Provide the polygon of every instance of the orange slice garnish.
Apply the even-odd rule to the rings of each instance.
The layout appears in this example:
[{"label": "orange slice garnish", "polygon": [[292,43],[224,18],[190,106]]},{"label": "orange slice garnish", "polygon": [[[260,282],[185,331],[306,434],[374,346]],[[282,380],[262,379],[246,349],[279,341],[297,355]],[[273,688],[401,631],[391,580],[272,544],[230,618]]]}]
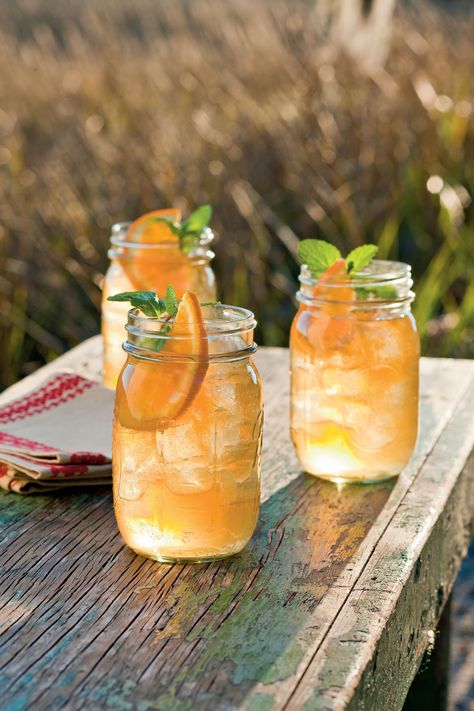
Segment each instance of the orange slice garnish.
[{"label": "orange slice garnish", "polygon": [[[313,296],[331,299],[326,303],[322,304],[320,312],[312,318],[309,324],[307,334],[308,341],[320,351],[332,351],[343,345],[351,336],[353,325],[350,316],[348,303],[352,302],[355,298],[354,290],[349,284],[344,283],[347,279],[345,260],[340,258],[320,276],[317,284],[313,290]],[[341,281],[341,286],[334,285]]]},{"label": "orange slice garnish", "polygon": [[[184,292],[170,335],[182,337],[168,339],[160,353],[164,356],[170,356],[169,360],[165,358],[159,362],[133,358],[133,370],[128,364],[119,380],[117,391],[118,417],[122,425],[136,429],[164,429],[179,418],[190,406],[200,389],[208,370],[208,349],[207,336],[203,316],[198,297],[194,292]],[[177,361],[173,360],[172,356],[177,356]]]},{"label": "orange slice garnish", "polygon": [[136,220],[129,226],[127,233],[127,240],[145,245],[159,245],[157,249],[146,247],[142,249],[136,247],[126,250],[120,260],[121,265],[127,277],[135,290],[152,290],[158,293],[163,293],[169,283],[173,283],[178,299],[182,296],[186,290],[192,287],[193,271],[192,265],[188,257],[181,251],[178,237],[166,222],[156,221],[157,217],[177,223],[181,220],[181,213],[180,209],[171,209],[157,210],[147,213]]},{"label": "orange slice garnish", "polygon": [[166,222],[157,221],[156,218],[164,219],[173,223],[179,223],[181,220],[181,210],[177,208],[168,208],[149,212],[143,215],[130,224],[127,231],[127,238],[132,241],[144,244],[179,243],[178,236],[174,234]]},{"label": "orange slice garnish", "polygon": [[341,278],[347,276],[346,271],[345,260],[340,258],[322,274],[319,276],[318,283],[313,289],[313,296],[327,296],[331,295],[332,299],[339,301],[348,301],[352,300],[352,290],[349,286],[333,287],[327,287],[326,284],[334,284],[341,280]]}]

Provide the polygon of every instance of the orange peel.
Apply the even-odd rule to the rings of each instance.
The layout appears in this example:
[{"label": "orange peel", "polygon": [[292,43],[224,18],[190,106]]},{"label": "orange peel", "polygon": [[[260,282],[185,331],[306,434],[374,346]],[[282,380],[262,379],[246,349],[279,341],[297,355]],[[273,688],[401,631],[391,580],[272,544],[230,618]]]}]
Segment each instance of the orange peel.
[{"label": "orange peel", "polygon": [[[177,207],[149,212],[140,217],[131,224],[127,231],[127,241],[148,246],[141,249],[137,247],[126,250],[120,261],[126,275],[135,290],[153,290],[160,294],[165,291],[168,283],[173,283],[178,297],[182,296],[185,290],[191,286],[193,275],[192,266],[188,257],[181,251],[178,237],[166,222],[155,220],[168,220],[173,223],[179,223],[181,219],[181,212]],[[152,245],[158,245],[158,249],[151,249]]]},{"label": "orange peel", "polygon": [[[117,387],[117,414],[121,425],[135,429],[164,429],[179,418],[189,408],[202,386],[208,369],[208,348],[207,335],[203,316],[198,297],[194,292],[186,291],[180,302],[177,314],[172,327],[171,335],[159,354],[171,357],[159,361],[131,358],[133,370],[130,363],[125,367]],[[130,367],[131,373],[126,372]]]}]

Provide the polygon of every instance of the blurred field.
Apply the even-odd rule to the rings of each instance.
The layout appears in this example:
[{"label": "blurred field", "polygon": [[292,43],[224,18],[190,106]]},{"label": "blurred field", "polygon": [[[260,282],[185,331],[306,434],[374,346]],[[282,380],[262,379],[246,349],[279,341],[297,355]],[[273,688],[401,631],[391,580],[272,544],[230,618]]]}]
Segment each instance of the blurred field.
[{"label": "blurred field", "polygon": [[207,200],[215,206],[214,227],[218,233],[215,264],[223,301],[252,306],[259,318],[259,343],[286,346],[298,270],[294,257],[297,237],[320,236],[345,249],[371,239],[379,243],[381,256],[406,260],[414,265],[417,295],[416,312],[426,355],[474,356],[474,210],[471,201],[474,185],[474,11],[448,13],[433,3],[397,7],[387,65],[369,75],[321,39],[318,15],[308,0],[138,0],[69,1],[3,0],[0,11],[0,385],[6,385],[99,329],[100,283],[108,262],[106,255],[110,224],[160,206],[179,203],[185,210]]}]

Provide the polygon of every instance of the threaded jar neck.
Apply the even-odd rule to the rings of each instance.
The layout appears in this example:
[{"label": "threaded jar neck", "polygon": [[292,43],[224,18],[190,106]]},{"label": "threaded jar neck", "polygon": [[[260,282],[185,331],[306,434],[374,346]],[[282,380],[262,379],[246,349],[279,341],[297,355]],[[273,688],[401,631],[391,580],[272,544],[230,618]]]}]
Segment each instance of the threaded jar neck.
[{"label": "threaded jar neck", "polygon": [[[183,360],[232,361],[248,357],[257,350],[253,338],[256,323],[253,312],[240,307],[218,304],[201,307],[204,318],[205,335],[197,340],[192,324],[187,328],[180,324],[179,331],[174,329],[174,318],[149,318],[144,316],[136,309],[129,310],[126,328],[127,339],[123,346],[125,351],[134,357],[150,360],[183,361]],[[179,354],[172,348],[167,348],[168,344],[179,344]],[[204,341],[205,349],[200,347]]]},{"label": "threaded jar neck", "polygon": [[414,293],[411,289],[413,282],[411,275],[411,267],[406,263],[382,260],[373,260],[369,266],[354,275],[345,275],[339,279],[328,281],[311,273],[307,265],[302,265],[299,278],[300,284],[300,289],[297,293],[297,299],[301,304],[318,309],[328,305],[338,305],[347,307],[347,315],[352,312],[363,311],[369,314],[372,310],[375,317],[396,317],[410,311],[410,306],[415,297]]},{"label": "threaded jar neck", "polygon": [[[124,256],[132,256],[135,251],[140,250],[141,253],[144,250],[149,251],[151,260],[161,254],[168,254],[174,250],[181,252],[179,245],[176,241],[163,242],[157,243],[144,243],[132,240],[128,232],[128,228],[132,224],[130,221],[117,223],[112,226],[110,238],[110,248],[108,253],[109,259],[118,259]],[[197,243],[186,255],[191,261],[211,261],[215,255],[208,247],[214,238],[214,232],[207,226],[199,236]]]}]

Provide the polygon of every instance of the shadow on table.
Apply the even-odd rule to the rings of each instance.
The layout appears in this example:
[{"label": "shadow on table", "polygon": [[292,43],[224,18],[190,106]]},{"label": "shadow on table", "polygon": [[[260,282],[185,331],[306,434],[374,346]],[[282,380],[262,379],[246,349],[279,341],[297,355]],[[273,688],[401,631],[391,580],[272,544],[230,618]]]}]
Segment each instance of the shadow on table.
[{"label": "shadow on table", "polygon": [[[114,603],[113,623],[102,632],[94,626],[79,627],[85,641],[91,640],[86,658],[77,653],[77,631],[74,627],[62,641],[61,654],[69,657],[68,674],[59,677],[44,699],[55,703],[72,692],[70,679],[86,674],[87,687],[95,700],[115,696],[134,709],[140,701],[144,708],[201,709],[221,710],[240,706],[251,688],[260,682],[271,683],[293,675],[305,650],[330,615],[317,615],[317,608],[333,585],[337,588],[339,576],[358,550],[394,487],[393,481],[376,485],[339,487],[301,474],[262,503],[259,528],[244,553],[216,564],[167,567],[134,555],[115,534],[110,489],[68,496],[8,497],[10,505],[5,507],[13,536],[18,521],[36,522],[44,534],[59,521],[101,521],[101,536],[77,540],[75,530],[58,524],[58,545],[69,551],[55,574],[67,576],[74,559],[83,569],[82,577],[96,579],[96,585],[89,592],[88,602],[96,619],[107,618],[110,601],[107,592],[118,575],[127,575],[131,582]],[[40,550],[27,565],[31,576],[41,562],[42,554]],[[120,655],[110,643],[117,634],[120,639]],[[26,628],[35,624],[35,616],[21,623]],[[271,699],[256,697],[266,709]],[[65,604],[59,588],[57,604]],[[82,567],[87,552],[87,571]],[[24,692],[21,681],[16,693]]]},{"label": "shadow on table", "polygon": [[[203,568],[193,567],[181,582],[174,586],[167,601],[174,610],[169,624],[157,634],[160,639],[177,639],[198,642],[189,656],[182,672],[175,675],[171,665],[160,668],[160,680],[166,684],[167,695],[173,689],[177,703],[191,703],[193,708],[225,708],[239,704],[257,682],[271,683],[286,678],[295,672],[304,651],[318,630],[307,625],[309,617],[328,592],[363,541],[394,487],[394,480],[376,485],[338,487],[306,475],[301,475],[263,502],[258,530],[246,550],[232,559]],[[159,703],[161,699],[155,684],[153,696],[144,692],[147,700]]]}]

